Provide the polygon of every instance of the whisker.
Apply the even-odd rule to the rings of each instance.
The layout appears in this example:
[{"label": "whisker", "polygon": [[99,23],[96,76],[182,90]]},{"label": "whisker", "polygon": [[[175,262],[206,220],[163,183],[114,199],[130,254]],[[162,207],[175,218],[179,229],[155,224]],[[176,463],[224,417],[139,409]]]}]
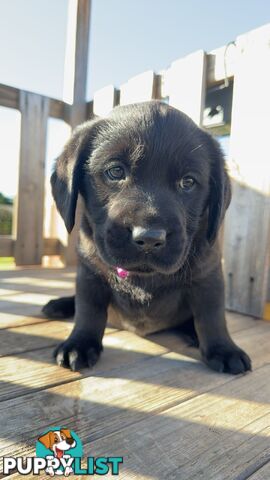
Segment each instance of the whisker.
[{"label": "whisker", "polygon": [[197,146],[192,149],[189,153],[191,153],[197,150],[203,146],[203,144],[201,144]]}]

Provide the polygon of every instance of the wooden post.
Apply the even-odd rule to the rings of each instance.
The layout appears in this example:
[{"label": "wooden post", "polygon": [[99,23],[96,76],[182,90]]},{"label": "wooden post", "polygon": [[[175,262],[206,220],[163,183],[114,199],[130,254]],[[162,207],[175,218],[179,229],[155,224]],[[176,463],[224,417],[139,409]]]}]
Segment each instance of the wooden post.
[{"label": "wooden post", "polygon": [[86,95],[87,81],[88,59],[89,44],[90,22],[91,0],[77,0],[77,11],[76,34],[75,52],[74,73],[73,96],[73,105],[71,111],[70,126],[74,128],[86,119]]},{"label": "wooden post", "polygon": [[[87,76],[88,56],[89,42],[90,22],[91,0],[77,0],[77,10],[76,33],[74,68],[73,93],[73,104],[71,109],[69,122],[72,128],[74,128],[87,119],[87,107],[86,98]],[[76,246],[81,215],[81,204],[79,199],[77,209],[75,226],[71,234],[68,239],[65,256],[66,265],[75,265],[77,261]],[[67,33],[72,35],[72,31]]]},{"label": "wooden post", "polygon": [[233,200],[225,224],[225,273],[228,286],[227,297],[227,307],[247,314],[262,317],[264,309],[267,291],[267,278],[269,274],[270,212],[270,166],[269,159],[270,155],[269,132],[270,106],[270,25],[266,25],[237,38],[236,44],[237,52],[237,61],[235,65],[232,118],[229,162],[236,167],[233,174],[236,179]]},{"label": "wooden post", "polygon": [[20,97],[21,125],[21,134],[19,176],[18,197],[17,230],[17,236],[15,252],[15,259],[16,265],[36,265],[41,264],[43,249],[43,220],[44,198],[45,164],[47,121],[49,109],[49,103],[48,99],[37,94],[20,91]]},{"label": "wooden post", "polygon": [[206,76],[206,55],[204,51],[200,50],[196,52],[178,60],[172,63],[171,67],[167,71],[164,78],[164,94],[169,97],[169,104],[189,115],[198,125],[202,124],[204,104],[205,104]]}]

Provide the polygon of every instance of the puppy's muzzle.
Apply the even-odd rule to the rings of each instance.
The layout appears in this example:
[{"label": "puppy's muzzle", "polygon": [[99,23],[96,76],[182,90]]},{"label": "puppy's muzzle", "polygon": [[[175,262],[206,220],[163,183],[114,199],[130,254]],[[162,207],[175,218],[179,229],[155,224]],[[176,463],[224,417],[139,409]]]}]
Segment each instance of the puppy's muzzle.
[{"label": "puppy's muzzle", "polygon": [[132,240],[138,249],[145,252],[151,252],[156,251],[160,249],[166,245],[166,239],[167,235],[166,230],[162,229],[149,229],[138,226],[132,228]]}]

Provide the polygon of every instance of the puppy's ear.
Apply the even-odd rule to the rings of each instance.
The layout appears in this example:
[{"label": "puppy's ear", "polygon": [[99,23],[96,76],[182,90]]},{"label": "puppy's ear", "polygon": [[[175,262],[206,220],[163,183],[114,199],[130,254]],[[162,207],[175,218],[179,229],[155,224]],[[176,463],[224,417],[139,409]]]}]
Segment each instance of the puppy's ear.
[{"label": "puppy's ear", "polygon": [[38,442],[39,440],[47,449],[51,449],[52,446],[54,442],[53,441],[53,435],[54,435],[52,431],[50,431],[48,432],[42,436],[38,438]]},{"label": "puppy's ear", "polygon": [[208,143],[211,163],[210,184],[210,191],[208,201],[208,225],[207,236],[208,242],[212,245],[215,241],[220,227],[224,218],[226,210],[230,204],[231,198],[231,183],[226,169],[225,162],[221,149],[217,141],[208,135]]},{"label": "puppy's ear", "polygon": [[72,436],[70,430],[66,429],[61,429],[60,432],[64,434],[66,437],[67,438],[72,438]]},{"label": "puppy's ear", "polygon": [[70,139],[65,146],[61,155],[56,160],[55,166],[51,178],[52,193],[58,209],[65,223],[68,233],[72,231],[74,225],[77,200],[79,191],[79,187],[83,171],[83,166],[85,162],[90,156],[92,148],[92,144],[96,134],[98,125],[103,121],[99,119],[91,121],[85,123],[75,129]]}]

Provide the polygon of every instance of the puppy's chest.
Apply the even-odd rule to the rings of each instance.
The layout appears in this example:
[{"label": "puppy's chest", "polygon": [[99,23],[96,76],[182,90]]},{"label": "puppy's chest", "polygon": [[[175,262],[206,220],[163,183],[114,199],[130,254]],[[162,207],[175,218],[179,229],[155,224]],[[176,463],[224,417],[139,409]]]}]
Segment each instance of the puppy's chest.
[{"label": "puppy's chest", "polygon": [[186,296],[186,289],[176,288],[172,290],[160,289],[149,291],[143,289],[137,285],[125,285],[121,284],[121,288],[114,289],[112,293],[112,299],[108,313],[108,319],[110,324],[118,328],[122,328],[143,336],[151,333],[181,324],[190,316],[185,300]]}]

